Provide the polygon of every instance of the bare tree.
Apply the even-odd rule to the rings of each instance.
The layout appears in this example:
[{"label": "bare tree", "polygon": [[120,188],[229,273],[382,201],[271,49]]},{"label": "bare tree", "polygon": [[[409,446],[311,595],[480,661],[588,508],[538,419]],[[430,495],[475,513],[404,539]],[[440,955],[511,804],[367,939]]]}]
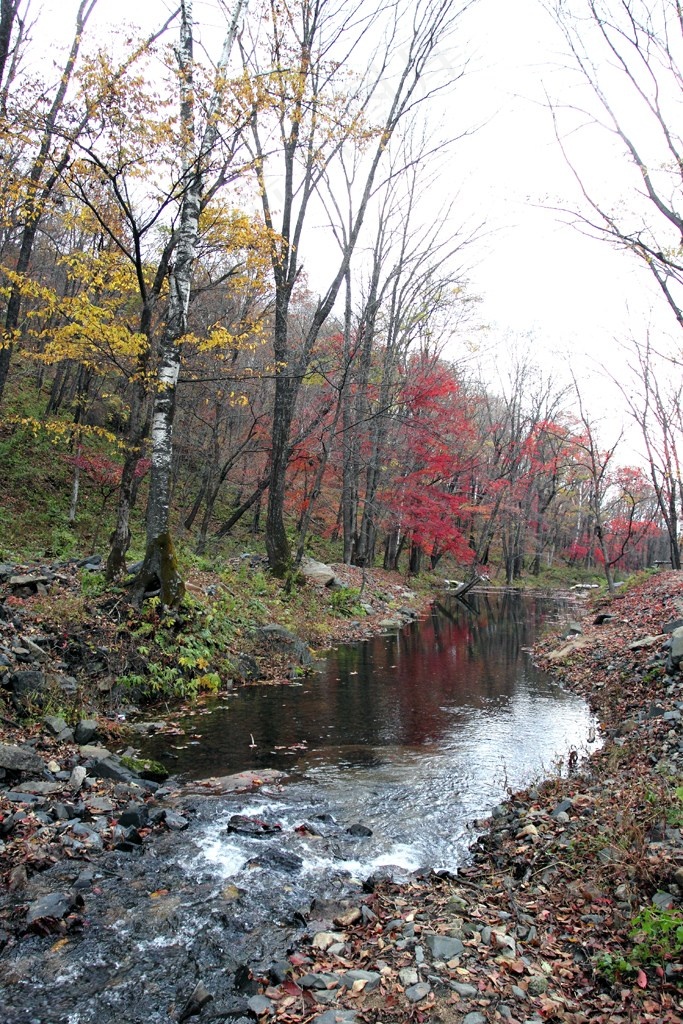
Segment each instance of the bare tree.
[{"label": "bare tree", "polygon": [[680,450],[683,433],[683,389],[678,370],[670,360],[657,359],[649,334],[643,344],[634,342],[635,364],[631,366],[633,379],[629,386],[619,385],[633,419],[640,430],[643,439],[650,477],[656,496],[658,507],[668,535],[671,566],[675,569],[681,569],[681,556],[679,536],[680,511],[683,504],[683,481]]},{"label": "bare tree", "polygon": [[[578,0],[574,4],[557,1],[548,3],[564,33],[574,67],[588,91],[585,104],[552,104],[557,134],[588,208],[577,215],[585,229],[636,255],[650,270],[679,325],[683,326],[683,133],[680,126],[680,104],[683,97],[683,7],[678,0]],[[632,171],[630,188],[626,196],[608,195],[591,178],[591,168],[582,166],[571,144],[574,131],[589,126],[602,126],[616,141]]]}]

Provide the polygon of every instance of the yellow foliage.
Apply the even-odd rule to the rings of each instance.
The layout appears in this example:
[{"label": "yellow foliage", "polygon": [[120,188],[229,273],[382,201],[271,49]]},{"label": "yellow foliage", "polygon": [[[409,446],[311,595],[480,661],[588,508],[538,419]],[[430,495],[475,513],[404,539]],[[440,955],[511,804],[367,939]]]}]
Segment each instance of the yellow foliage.
[{"label": "yellow foliage", "polygon": [[81,437],[89,436],[109,441],[121,448],[125,447],[125,442],[117,437],[116,434],[102,427],[91,425],[79,424],[55,419],[48,422],[32,417],[11,416],[3,419],[4,424],[24,428],[36,436],[45,433],[55,445],[64,440],[69,440],[76,433]]}]

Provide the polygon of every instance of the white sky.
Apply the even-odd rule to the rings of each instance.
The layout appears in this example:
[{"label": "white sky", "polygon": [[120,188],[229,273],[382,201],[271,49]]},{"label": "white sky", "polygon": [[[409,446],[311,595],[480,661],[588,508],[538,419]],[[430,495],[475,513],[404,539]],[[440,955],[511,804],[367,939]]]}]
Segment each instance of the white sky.
[{"label": "white sky", "polygon": [[[587,404],[595,416],[605,415],[605,441],[612,441],[618,428],[622,403],[616,390],[600,376],[600,364],[607,364],[617,376],[625,359],[619,343],[632,333],[639,337],[652,320],[673,332],[673,325],[649,276],[632,257],[615,251],[606,243],[583,236],[549,207],[577,204],[578,190],[556,141],[543,89],[568,100],[572,77],[561,70],[563,41],[539,0],[480,0],[468,17],[472,71],[458,87],[453,105],[454,128],[483,122],[479,132],[458,144],[453,161],[452,180],[443,182],[444,206],[451,190],[459,192],[459,220],[487,221],[486,233],[471,249],[470,291],[481,297],[480,316],[490,327],[484,344],[499,365],[510,335],[531,336],[534,351],[542,365],[565,379],[567,362],[585,389]],[[126,19],[147,27],[158,24],[173,7],[172,0],[99,0],[97,22],[102,25]],[[607,140],[597,140],[594,134],[571,144],[593,148],[607,181],[628,187],[624,161]],[[195,18],[201,23],[200,36],[209,44],[221,30],[220,0],[195,0]],[[42,12],[68,31],[77,0],[44,0]]]}]

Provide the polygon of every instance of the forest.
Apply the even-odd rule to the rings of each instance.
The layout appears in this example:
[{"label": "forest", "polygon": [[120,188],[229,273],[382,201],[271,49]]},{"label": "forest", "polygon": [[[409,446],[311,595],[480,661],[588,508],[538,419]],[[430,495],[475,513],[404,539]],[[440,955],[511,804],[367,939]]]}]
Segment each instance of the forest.
[{"label": "forest", "polygon": [[[496,381],[477,362],[488,340],[467,281],[468,248],[477,229],[453,229],[447,210],[425,216],[424,197],[443,188],[437,173],[458,143],[458,128],[434,131],[433,112],[455,101],[467,64],[455,45],[471,2],[424,0],[395,5],[318,0],[224,4],[219,49],[197,42],[192,2],[185,0],[149,34],[89,32],[98,0],[80,0],[59,67],[41,59],[40,15],[32,22],[23,0],[3,0],[0,21],[0,142],[4,174],[0,206],[0,449],[5,497],[0,554],[64,557],[91,549],[105,554],[107,578],[115,580],[138,558],[133,597],[158,589],[169,608],[184,594],[176,549],[210,557],[228,546],[264,552],[273,575],[291,579],[305,553],[353,565],[488,576],[509,584],[564,568],[601,571],[612,590],[616,573],[660,564],[680,568],[679,534],[681,403],[675,373],[657,371],[658,346],[649,336],[628,350],[634,384],[622,384],[624,406],[641,432],[644,455],[602,438],[599,420],[587,407],[579,378],[561,384],[528,352],[513,353]],[[585,219],[647,265],[674,311],[678,250],[623,230],[599,199],[591,199]],[[629,159],[638,167],[638,152],[613,111]],[[664,191],[651,176],[648,195],[661,215]],[[632,26],[653,41],[657,25]]]}]

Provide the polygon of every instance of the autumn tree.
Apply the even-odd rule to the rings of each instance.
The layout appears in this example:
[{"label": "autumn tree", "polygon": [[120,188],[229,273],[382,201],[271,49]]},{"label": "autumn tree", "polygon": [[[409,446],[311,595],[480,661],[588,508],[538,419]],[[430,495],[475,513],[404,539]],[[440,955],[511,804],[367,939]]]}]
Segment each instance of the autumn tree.
[{"label": "autumn tree", "polygon": [[[302,0],[291,8],[265,2],[261,18],[254,16],[241,42],[245,77],[251,91],[251,151],[264,218],[272,238],[271,260],[275,294],[273,344],[276,369],[266,539],[270,568],[280,576],[288,574],[292,559],[284,519],[287,454],[296,400],[316,339],[333,308],[347,273],[356,247],[384,153],[400,122],[433,91],[426,78],[433,56],[469,3],[450,0],[421,0],[405,9],[402,5],[364,9],[323,0]],[[357,184],[357,197],[346,243],[324,293],[298,337],[291,337],[289,315],[292,293],[302,267],[305,238],[319,196],[343,150],[363,145],[367,157]],[[366,72],[352,74],[352,54],[361,50],[367,55]],[[379,36],[381,43],[367,54],[369,41]]]},{"label": "autumn tree", "polygon": [[[0,80],[0,141],[6,157],[11,153],[11,174],[4,187],[11,193],[14,206],[12,214],[15,221],[13,269],[20,278],[10,285],[4,313],[4,326],[0,356],[0,402],[6,383],[13,349],[18,340],[22,294],[20,279],[28,270],[41,219],[71,158],[73,148],[70,141],[64,142],[64,127],[68,123],[73,136],[73,118],[80,121],[81,128],[87,120],[87,112],[78,114],[67,108],[67,98],[78,60],[84,32],[97,0],[81,0],[78,6],[72,43],[56,84],[39,91],[16,79],[16,64],[11,57],[21,49],[24,21],[19,15],[21,4],[14,2],[3,4],[0,19],[0,62],[2,73]],[[22,150],[16,154],[17,138],[21,140]]]}]

